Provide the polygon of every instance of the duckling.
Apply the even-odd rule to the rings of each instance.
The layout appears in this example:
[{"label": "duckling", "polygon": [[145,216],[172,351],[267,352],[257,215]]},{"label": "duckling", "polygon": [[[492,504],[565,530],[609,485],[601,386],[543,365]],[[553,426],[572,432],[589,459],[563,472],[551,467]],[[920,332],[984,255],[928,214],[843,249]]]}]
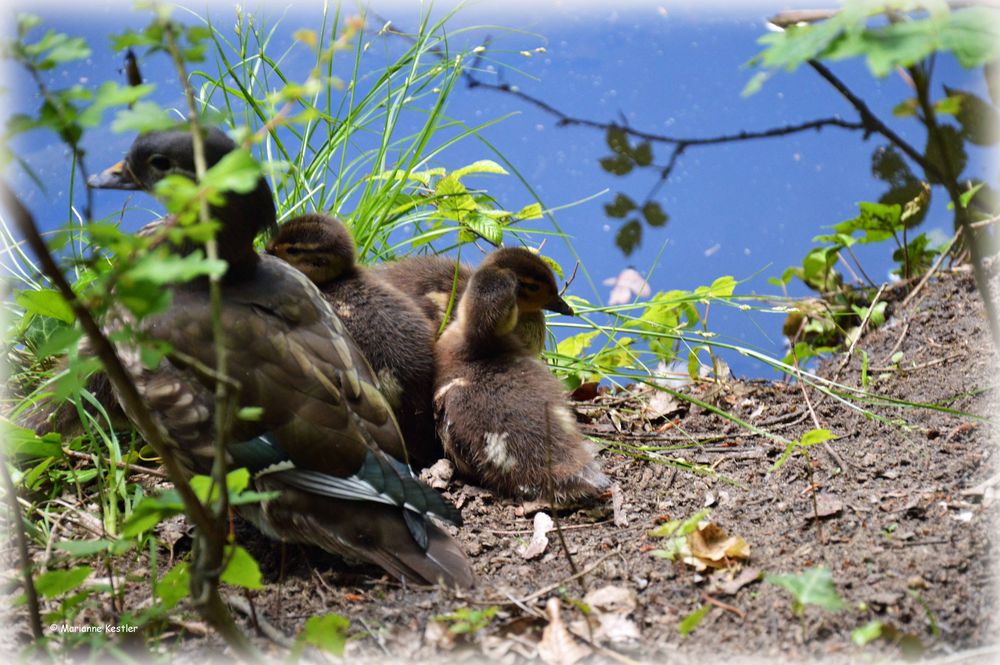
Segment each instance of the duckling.
[{"label": "duckling", "polygon": [[434,400],[439,432],[446,453],[459,470],[483,486],[503,496],[551,499],[563,504],[598,497],[609,487],[609,480],[601,471],[595,448],[579,431],[574,417],[565,404],[562,385],[514,332],[518,319],[518,302],[521,297],[520,276],[495,264],[479,268],[472,276],[459,303],[456,321],[444,331],[436,346],[437,375]]},{"label": "duckling", "polygon": [[[227,194],[225,204],[212,207],[211,214],[219,223],[217,238],[220,257],[229,264],[222,281],[221,340],[228,358],[228,376],[236,383],[235,406],[261,408],[258,420],[235,419],[227,449],[227,464],[251,470],[255,490],[281,492],[277,498],[243,509],[243,514],[270,538],[316,545],[334,553],[375,563],[397,578],[468,588],[474,582],[470,566],[459,546],[431,517],[461,523],[459,511],[412,475],[399,427],[367,361],[314,283],[279,259],[253,251],[254,237],[275,225],[274,201],[265,180],[261,177],[252,192]],[[213,462],[214,379],[204,368],[215,369],[215,341],[207,279],[171,286],[172,300],[168,310],[138,321],[125,309],[114,310],[105,324],[111,329],[131,326],[147,338],[168,342],[172,351],[153,369],[145,368],[135,345],[123,344],[117,349],[137,388],[175,448],[176,457],[189,473],[207,473]],[[138,136],[124,161],[91,178],[90,187],[150,190],[169,173],[195,178],[192,138],[186,131],[164,131]],[[207,130],[204,135],[207,162],[211,166],[237,147],[221,130]],[[198,246],[186,240],[172,251],[188,254]]]},{"label": "duckling", "polygon": [[436,438],[432,402],[434,367],[433,349],[436,331],[427,317],[410,298],[356,263],[355,246],[349,231],[341,221],[321,214],[306,214],[283,223],[267,246],[267,252],[282,259],[300,271],[318,286],[379,377],[383,393],[394,411],[415,468],[429,466],[442,457],[443,452]]},{"label": "duckling", "polygon": [[[544,350],[546,331],[543,309],[573,316],[573,310],[560,296],[552,271],[539,256],[524,248],[500,248],[484,258],[480,267],[496,266],[512,271],[518,278],[518,321],[514,332],[536,356]],[[464,291],[473,271],[470,267],[458,263],[456,275],[456,261],[436,255],[406,258],[375,267],[376,274],[412,298],[432,320],[436,328],[440,328],[454,291],[454,302],[458,301]]]}]

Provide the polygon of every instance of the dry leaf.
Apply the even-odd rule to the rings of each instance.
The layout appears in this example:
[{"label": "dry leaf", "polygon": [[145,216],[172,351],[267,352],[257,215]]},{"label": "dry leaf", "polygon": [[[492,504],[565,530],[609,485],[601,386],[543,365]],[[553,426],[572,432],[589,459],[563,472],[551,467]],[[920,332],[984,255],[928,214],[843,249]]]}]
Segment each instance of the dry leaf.
[{"label": "dry leaf", "polygon": [[539,512],[535,514],[533,524],[534,532],[530,541],[525,547],[519,549],[519,553],[524,559],[528,560],[538,557],[544,552],[547,547],[548,543],[547,533],[553,528],[553,520],[549,515],[543,512]]},{"label": "dry leaf", "polygon": [[608,585],[587,593],[583,602],[593,609],[604,612],[629,613],[637,607],[637,601],[635,593],[631,588],[612,585]]},{"label": "dry leaf", "polygon": [[430,467],[423,469],[420,473],[420,479],[435,489],[441,490],[446,489],[454,474],[455,469],[453,463],[447,459],[441,458]]},{"label": "dry leaf", "polygon": [[701,561],[704,565],[716,568],[727,567],[726,559],[749,559],[750,551],[749,546],[743,538],[738,536],[729,536],[719,527],[713,523],[709,523],[687,535],[687,542],[693,557]]},{"label": "dry leaf", "polygon": [[554,597],[547,602],[546,611],[549,621],[543,632],[542,638],[538,644],[538,657],[548,665],[572,665],[590,655],[592,650],[585,645],[578,643],[567,629],[560,616],[560,603],[558,598]]},{"label": "dry leaf", "polygon": [[736,577],[726,581],[715,581],[710,591],[711,593],[719,595],[734,595],[742,588],[760,579],[761,575],[761,570],[754,568],[745,568]]}]

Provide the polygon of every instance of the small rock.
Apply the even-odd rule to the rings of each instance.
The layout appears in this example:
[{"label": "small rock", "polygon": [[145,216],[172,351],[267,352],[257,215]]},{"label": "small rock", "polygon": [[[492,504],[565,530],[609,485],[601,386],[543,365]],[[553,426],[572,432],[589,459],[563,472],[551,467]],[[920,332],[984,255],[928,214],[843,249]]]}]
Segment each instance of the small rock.
[{"label": "small rock", "polygon": [[420,474],[420,478],[434,489],[442,490],[447,488],[449,483],[453,477],[455,468],[451,461],[442,458],[429,467],[422,470]]}]

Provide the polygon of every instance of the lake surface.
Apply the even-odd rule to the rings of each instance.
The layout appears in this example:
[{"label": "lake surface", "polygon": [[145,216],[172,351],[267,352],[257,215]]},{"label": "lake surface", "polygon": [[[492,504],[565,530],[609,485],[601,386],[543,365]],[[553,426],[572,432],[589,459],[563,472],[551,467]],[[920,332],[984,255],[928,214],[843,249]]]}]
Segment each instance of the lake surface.
[{"label": "lake surface", "polygon": [[[510,94],[459,85],[449,104],[447,116],[474,125],[512,113],[516,114],[481,132],[525,178],[491,176],[469,181],[488,190],[506,209],[517,209],[538,197],[546,208],[560,208],[554,216],[582,260],[582,271],[569,291],[593,302],[606,302],[611,288],[602,282],[629,266],[648,276],[653,291],[692,289],[727,274],[744,281],[737,293],[780,294],[766,279],[799,262],[825,227],[855,216],[857,201],[877,200],[887,187],[871,176],[871,155],[884,141],[837,128],[748,142],[688,149],[655,197],[670,220],[658,229],[644,225],[641,244],[626,258],[613,240],[623,220],[608,217],[603,209],[620,192],[640,202],[656,184],[657,172],[646,170],[621,177],[604,172],[598,161],[611,154],[602,131],[584,127],[559,127],[555,117]],[[475,75],[486,82],[507,83],[577,119],[623,123],[646,132],[680,138],[708,137],[780,127],[831,116],[857,119],[849,104],[809,69],[774,76],[758,94],[745,98],[740,94],[753,72],[742,66],[760,49],[756,40],[766,32],[765,19],[786,6],[778,4],[701,9],[696,5],[636,3],[615,10],[602,3],[535,2],[497,10],[494,3],[473,4],[458,11],[449,24],[453,30],[490,25],[456,35],[453,51],[489,42],[489,59]],[[148,17],[120,3],[22,5],[19,9],[41,14],[46,27],[87,38],[94,50],[91,58],[50,74],[55,85],[121,80],[121,56],[110,49],[107,34],[145,26]],[[16,140],[18,152],[48,183],[44,193],[15,169],[8,174],[46,228],[55,228],[68,220],[69,163],[66,150],[49,134],[37,132]],[[858,60],[832,66],[835,73],[910,142],[921,147],[924,139],[915,120],[893,119],[892,110],[909,92],[899,75],[875,80]],[[714,306],[708,323],[719,339],[782,357],[781,315]],[[263,12],[277,27],[271,53],[287,52],[282,68],[304,78],[310,55],[301,45],[292,46],[291,33],[302,27],[318,27],[319,5],[305,2]],[[86,135],[85,144],[91,170],[121,159],[133,137],[103,128]],[[165,105],[182,106],[176,78],[162,54],[142,58],[143,75],[159,84],[153,99]],[[937,94],[942,82],[987,97],[980,72],[963,70],[950,57],[941,57],[936,66]],[[38,99],[28,77],[7,65],[7,113],[38,108]],[[441,153],[436,164],[450,170],[480,159],[498,159],[483,142],[467,139]],[[371,3],[372,10],[401,29],[412,30],[421,18],[417,3]],[[939,191],[922,228],[941,240],[951,237],[951,216]],[[859,248],[866,272],[883,280],[892,266],[890,246]],[[723,354],[737,374],[772,377],[774,372],[761,363],[737,354]],[[544,251],[571,270],[574,254],[558,238],[548,238]],[[125,199],[117,192],[97,195],[97,218],[120,210]],[[971,155],[967,174],[996,174],[985,153]],[[388,42],[369,52],[373,71],[401,47]],[[215,3],[208,11],[218,25],[233,21],[233,7]],[[653,145],[653,164],[664,165],[669,157],[669,146]],[[125,224],[138,226],[150,216],[127,216]],[[551,231],[548,221],[538,220],[529,227]],[[5,38],[11,34],[10,8],[6,10]],[[383,21],[369,16],[370,30],[376,31]],[[809,293],[802,285],[793,284],[792,295]],[[357,12],[345,5],[344,16]]]}]

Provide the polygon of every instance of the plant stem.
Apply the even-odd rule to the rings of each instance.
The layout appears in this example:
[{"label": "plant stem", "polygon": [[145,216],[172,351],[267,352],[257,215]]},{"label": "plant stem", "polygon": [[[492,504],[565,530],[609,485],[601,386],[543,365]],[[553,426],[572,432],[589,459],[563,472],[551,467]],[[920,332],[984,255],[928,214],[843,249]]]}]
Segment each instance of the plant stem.
[{"label": "plant stem", "polygon": [[43,630],[41,622],[38,598],[32,574],[32,564],[20,509],[17,499],[15,488],[7,466],[6,455],[0,461],[6,497],[11,511],[10,518],[16,538],[23,578],[23,584],[29,612],[29,621],[33,637],[37,641],[43,640]]}]

